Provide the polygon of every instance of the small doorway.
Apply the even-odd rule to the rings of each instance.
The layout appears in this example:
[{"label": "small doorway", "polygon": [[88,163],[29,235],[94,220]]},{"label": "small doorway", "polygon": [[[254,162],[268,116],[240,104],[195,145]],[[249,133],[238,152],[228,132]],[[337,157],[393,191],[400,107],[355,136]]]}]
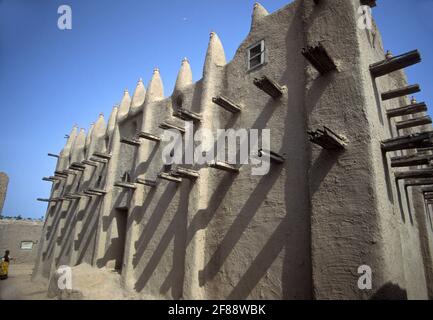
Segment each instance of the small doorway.
[{"label": "small doorway", "polygon": [[[117,208],[116,210],[115,219],[113,227],[114,229],[113,239],[115,266],[115,270],[121,273],[122,269],[125,250],[126,236],[127,230],[127,216],[128,210],[125,208]],[[117,239],[116,237],[117,234]]]}]

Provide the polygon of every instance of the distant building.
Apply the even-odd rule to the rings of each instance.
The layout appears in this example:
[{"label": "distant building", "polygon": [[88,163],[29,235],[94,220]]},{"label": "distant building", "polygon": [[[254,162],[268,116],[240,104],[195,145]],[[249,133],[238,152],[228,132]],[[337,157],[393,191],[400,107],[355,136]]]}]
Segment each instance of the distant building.
[{"label": "distant building", "polygon": [[0,172],[0,214],[1,216],[6,196],[9,179],[6,173],[2,172]]},{"label": "distant building", "polygon": [[39,245],[42,234],[43,222],[38,221],[7,219],[2,219],[0,222],[0,255],[3,256],[5,250],[9,250],[12,257],[16,259],[13,263],[24,264],[33,264],[35,263]]},{"label": "distant building", "polygon": [[[433,298],[433,229],[430,206],[433,202],[432,133],[426,105],[409,99],[407,95],[419,91],[418,85],[409,86],[402,69],[420,61],[418,50],[395,57],[384,51],[380,34],[373,22],[371,30],[362,26],[362,4],[374,5],[376,1],[354,0],[296,0],[270,15],[259,3],[254,6],[251,30],[230,62],[226,62],[223,46],[216,33],[211,33],[201,80],[193,83],[189,60],[182,61],[174,90],[169,97],[164,96],[160,72],[156,68],[147,89],[140,79],[132,98],[126,89],[119,106],[114,107],[107,125],[102,114],[86,133],[74,127],[58,159],[54,175],[44,179],[53,182],[48,204],[40,252],[34,276],[48,279],[56,266],[88,263],[97,268],[106,267],[118,270],[126,287],[149,297],[175,299],[302,299]],[[270,149],[261,150],[253,145],[255,155],[270,154],[270,171],[264,175],[251,175],[251,164],[235,165],[219,162],[170,166],[163,162],[162,151],[169,143],[162,140],[165,129],[184,130],[185,120],[193,122],[196,130],[205,128],[215,134],[218,129],[270,129]],[[183,136],[185,143],[192,137],[186,131]]]}]

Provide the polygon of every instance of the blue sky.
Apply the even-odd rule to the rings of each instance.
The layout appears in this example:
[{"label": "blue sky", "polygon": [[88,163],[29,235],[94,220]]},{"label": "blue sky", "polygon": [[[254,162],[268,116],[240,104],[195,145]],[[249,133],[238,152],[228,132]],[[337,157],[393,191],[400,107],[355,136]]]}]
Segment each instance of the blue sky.
[{"label": "blue sky", "polygon": [[[238,46],[249,31],[253,0],[168,0],[150,1],[128,0],[95,1],[73,0],[0,0],[0,171],[6,172],[10,178],[9,188],[3,214],[37,218],[45,214],[46,204],[35,201],[36,197],[49,197],[50,183],[42,181],[41,177],[52,175],[56,159],[45,156],[49,152],[58,153],[65,143],[64,134],[68,133],[74,123],[86,129],[102,111],[107,119],[113,105],[119,101],[126,87],[132,93],[138,79],[142,77],[146,85],[150,78],[154,67],[159,66],[167,97],[171,93],[182,58],[186,56],[190,61],[195,81],[200,79],[210,31],[216,31],[223,42],[228,60],[232,58]],[[430,106],[433,102],[433,0],[378,0],[378,4],[373,13],[381,31],[385,46],[396,55],[417,48],[421,51],[423,63],[407,69],[409,83],[420,83],[422,91],[417,97],[419,101],[426,101]],[[57,9],[62,3],[72,6],[72,30],[60,31],[57,27]],[[285,5],[290,0],[261,0],[270,13]]]}]

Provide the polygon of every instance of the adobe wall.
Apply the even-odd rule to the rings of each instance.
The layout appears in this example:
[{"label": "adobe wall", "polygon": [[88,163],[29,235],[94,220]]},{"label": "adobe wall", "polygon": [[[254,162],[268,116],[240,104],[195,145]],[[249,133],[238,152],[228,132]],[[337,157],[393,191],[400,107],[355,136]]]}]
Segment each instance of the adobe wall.
[{"label": "adobe wall", "polygon": [[[10,250],[10,256],[16,259],[12,263],[19,264],[34,264],[36,260],[40,239],[41,239],[43,223],[38,221],[16,220],[0,220],[0,256],[3,257],[5,250]],[[28,242],[33,242],[33,245],[31,249],[22,249],[21,244],[23,241]]]},{"label": "adobe wall", "polygon": [[0,214],[2,214],[2,212],[4,204],[6,197],[7,192],[7,188],[9,180],[8,176],[4,172],[0,172]]},{"label": "adobe wall", "polygon": [[[121,268],[123,286],[142,293],[142,298],[195,299],[310,299],[424,298],[431,297],[432,259],[432,227],[427,218],[419,190],[406,189],[396,184],[389,163],[389,157],[400,152],[382,155],[380,141],[396,136],[394,120],[388,121],[385,114],[386,109],[407,105],[408,99],[380,100],[380,93],[407,84],[404,72],[398,72],[373,80],[368,66],[385,58],[378,29],[362,30],[357,27],[359,1],[336,0],[328,1],[298,0],[269,15],[259,6],[254,12],[251,32],[241,44],[232,60],[227,64],[221,42],[215,33],[211,33],[202,80],[176,87],[170,97],[164,98],[159,70],[155,70],[146,92],[138,83],[132,102],[126,90],[119,107],[114,108],[107,128],[100,126],[100,136],[95,136],[96,124],[88,134],[97,146],[85,145],[85,155],[77,137],[82,133],[72,132],[58,162],[57,171],[66,170],[75,161],[92,159],[93,150],[111,156],[106,164],[98,164],[54,183],[51,197],[60,197],[68,193],[79,194],[80,199],[49,202],[48,209],[35,276],[50,277],[56,265],[88,263],[96,267]],[[200,177],[196,180],[183,179],[180,184],[158,178],[158,174],[165,170],[161,152],[169,143],[142,139],[134,146],[120,142],[124,138],[131,138],[140,131],[162,137],[161,122],[168,121],[183,127],[184,123],[172,114],[180,107],[201,114],[202,120],[193,127],[197,136],[202,137],[201,129],[208,129],[215,135],[217,129],[270,129],[271,150],[287,158],[282,165],[271,162],[269,174],[252,176],[251,165],[240,165],[238,173],[225,172],[205,165],[181,165],[199,171]],[[320,76],[301,54],[302,48],[321,42],[337,65],[339,71]],[[340,152],[326,150],[308,141],[307,131],[320,129],[326,126],[347,139],[346,149]],[[266,45],[266,64],[247,72],[246,49],[264,38]],[[252,80],[265,75],[284,87],[283,96],[273,99],[254,85]],[[358,288],[358,268],[361,264],[370,266],[373,272],[373,289],[364,291]],[[211,98],[222,95],[241,105],[241,112],[232,114],[213,103]],[[128,171],[134,188],[114,186]],[[88,188],[104,189],[104,196],[84,194]],[[156,188],[137,183],[138,178],[156,181]],[[184,134],[184,142],[192,138]],[[401,134],[413,132],[405,129]]]}]

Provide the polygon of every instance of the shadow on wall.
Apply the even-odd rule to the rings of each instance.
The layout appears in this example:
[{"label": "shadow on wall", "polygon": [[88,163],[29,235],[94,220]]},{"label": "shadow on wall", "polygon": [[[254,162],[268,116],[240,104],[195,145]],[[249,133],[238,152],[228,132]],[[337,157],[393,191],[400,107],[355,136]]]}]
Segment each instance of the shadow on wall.
[{"label": "shadow on wall", "polygon": [[407,293],[407,291],[399,286],[399,285],[388,282],[379,289],[376,292],[371,298],[371,300],[408,300]]}]

